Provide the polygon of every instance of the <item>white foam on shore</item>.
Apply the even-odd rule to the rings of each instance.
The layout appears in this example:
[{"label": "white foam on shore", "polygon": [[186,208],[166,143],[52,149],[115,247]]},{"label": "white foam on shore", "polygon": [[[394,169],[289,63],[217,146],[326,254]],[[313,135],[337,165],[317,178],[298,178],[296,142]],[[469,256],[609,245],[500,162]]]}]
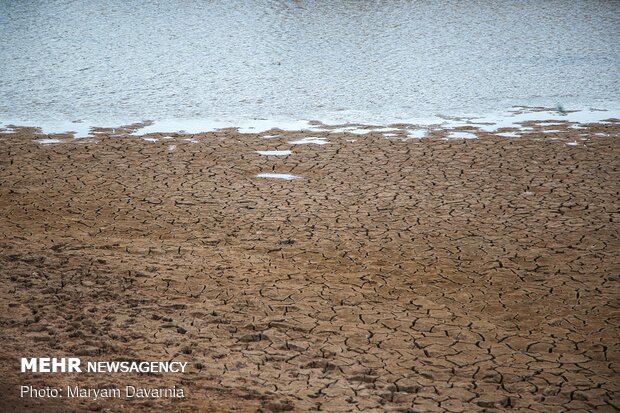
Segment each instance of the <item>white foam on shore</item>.
[{"label": "white foam on shore", "polygon": [[539,126],[543,127],[548,126],[563,126],[567,124],[564,122],[537,122],[536,124]]},{"label": "white foam on shore", "polygon": [[[522,123],[531,122],[540,127],[565,125],[580,130],[586,123],[599,123],[610,118],[620,118],[620,109],[604,110],[589,109],[585,110],[561,112],[553,109],[541,110],[530,108],[519,107],[487,114],[474,114],[455,117],[445,116],[438,116],[419,118],[386,119],[383,123],[388,126],[361,126],[381,124],[374,116],[356,113],[350,115],[351,126],[346,126],[341,115],[334,117],[332,124],[335,128],[330,129],[328,121],[318,126],[307,120],[285,120],[279,119],[271,120],[261,119],[233,121],[229,120],[187,119],[159,120],[137,129],[131,134],[138,136],[153,133],[183,133],[192,134],[212,132],[228,128],[233,128],[244,134],[258,134],[274,130],[291,131],[318,131],[330,133],[337,133],[341,132],[361,135],[373,132],[383,133],[387,136],[397,130],[402,130],[414,132],[420,129],[452,129],[470,126],[486,132],[495,132],[503,128],[519,129],[523,131],[532,129]],[[116,121],[43,121],[39,122],[7,120],[0,121],[0,128],[11,129],[8,125],[38,127],[44,134],[73,133],[75,139],[103,134],[93,132],[92,128],[107,125],[127,125],[135,122],[117,119]],[[265,139],[280,137],[277,133],[259,137]],[[390,127],[389,124],[399,124],[399,127]],[[407,127],[401,127],[400,124],[411,125]],[[165,136],[162,139],[168,139],[173,137]]]},{"label": "white foam on shore", "polygon": [[[383,133],[383,137],[387,139],[392,139],[396,138],[399,140],[404,142],[410,140],[419,140],[426,137],[429,131],[420,129],[404,129],[402,130],[392,131],[387,133]],[[393,133],[395,132],[401,132],[399,133]]]},{"label": "white foam on shore", "polygon": [[149,142],[157,142],[158,140],[157,138],[147,137],[143,137],[142,139]]},{"label": "white foam on shore", "polygon": [[317,131],[325,132],[330,133],[346,133],[350,134],[363,135],[369,133],[373,131],[372,129],[366,129],[350,128],[347,127],[343,128],[336,128],[332,129],[324,128],[316,128]]},{"label": "white foam on shore", "polygon": [[268,156],[286,156],[291,154],[293,152],[290,150],[267,150],[263,151],[256,151],[258,154]]},{"label": "white foam on shore", "polygon": [[330,129],[328,128],[319,128],[319,130],[324,131],[330,133],[346,133],[358,135],[364,135],[370,133],[379,133],[394,132],[395,130],[394,128],[386,127],[377,127],[369,126],[364,128],[360,127],[346,127]]},{"label": "white foam on shore", "polygon": [[458,131],[450,131],[446,137],[442,138],[442,140],[446,140],[473,139],[478,139],[478,137],[474,134],[470,132]]},{"label": "white foam on shore", "polygon": [[427,136],[427,131],[425,130],[412,130],[414,131],[409,131],[407,134],[407,138],[410,139],[421,139]]},{"label": "white foam on shore", "polygon": [[260,173],[255,176],[262,178],[282,179],[283,180],[291,180],[299,178],[299,176],[294,175],[290,174],[276,173]]},{"label": "white foam on shore", "polygon": [[178,119],[176,120],[165,120],[154,122],[133,132],[132,135],[142,135],[152,133],[185,133],[192,134],[212,131],[227,127],[224,123],[213,121],[209,121],[198,119]]},{"label": "white foam on shore", "polygon": [[34,141],[41,144],[57,144],[62,142],[61,140],[57,139],[38,139]]},{"label": "white foam on shore", "polygon": [[304,138],[293,141],[290,141],[287,143],[296,145],[305,144],[312,144],[323,145],[331,143],[329,142],[324,138],[316,137],[306,137],[308,138]]},{"label": "white foam on shore", "polygon": [[[414,134],[421,134],[420,129],[452,129],[462,127],[471,126],[486,132],[496,132],[500,129],[507,128],[518,129],[522,131],[533,130],[531,126],[524,126],[523,123],[530,122],[534,123],[539,127],[569,125],[580,129],[581,124],[602,122],[606,118],[620,118],[620,110],[591,110],[569,111],[562,113],[556,110],[541,110],[530,108],[519,107],[487,114],[479,115],[474,114],[456,117],[442,116],[395,119],[388,123],[397,123],[411,126],[407,127],[373,126],[362,126],[366,124],[378,124],[377,120],[371,116],[367,117],[367,121],[363,121],[363,115],[350,126],[345,125],[341,122],[325,122],[319,125],[314,124],[306,120],[255,120],[234,122],[230,121],[215,121],[190,119],[180,120],[157,121],[146,127],[137,130],[132,134],[139,135],[157,132],[176,132],[191,133],[212,132],[227,128],[237,128],[240,133],[250,133],[257,134],[277,129],[285,131],[299,131],[303,130],[332,133],[345,133],[362,135],[374,132],[383,133],[386,137],[400,130],[406,130],[410,138],[417,138]],[[270,139],[280,137],[277,133],[259,137],[263,139]]]},{"label": "white foam on shore", "polygon": [[369,133],[374,129],[370,128],[362,128],[361,125],[344,125],[346,126],[338,125],[334,125],[323,124],[319,125],[315,125],[311,127],[312,130],[317,132],[336,133],[345,133],[356,134],[360,135]]},{"label": "white foam on shore", "polygon": [[257,134],[274,129],[278,129],[286,131],[290,131],[305,130],[309,129],[309,123],[305,121],[271,120],[255,120],[234,122],[230,121],[224,121],[200,119],[175,119],[171,120],[163,120],[153,122],[149,125],[135,131],[131,134],[138,135],[160,132],[172,132],[194,134],[212,132],[230,128],[237,129],[239,133],[246,134]]},{"label": "white foam on shore", "polygon": [[[494,132],[502,128],[518,128],[525,131],[528,127],[523,126],[522,124],[528,122],[536,123],[540,126],[554,126],[564,125],[567,123],[577,124],[598,123],[602,122],[606,119],[620,117],[620,111],[616,110],[610,111],[592,109],[561,113],[556,110],[534,110],[530,108],[517,108],[506,111],[493,113],[482,116],[464,116],[456,118],[445,118],[443,122],[438,122],[437,125],[444,128],[454,128],[464,126],[474,126],[485,132]],[[578,125],[576,126],[581,128],[584,126]]]},{"label": "white foam on shore", "polygon": [[518,132],[501,132],[497,133],[494,133],[498,136],[510,138],[516,138],[521,136],[522,135]]}]

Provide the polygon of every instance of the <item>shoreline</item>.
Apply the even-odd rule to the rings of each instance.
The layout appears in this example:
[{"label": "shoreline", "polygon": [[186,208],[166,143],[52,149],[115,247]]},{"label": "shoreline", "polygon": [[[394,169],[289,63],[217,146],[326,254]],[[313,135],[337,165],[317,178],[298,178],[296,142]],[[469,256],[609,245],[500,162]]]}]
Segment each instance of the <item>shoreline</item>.
[{"label": "shoreline", "polygon": [[578,127],[588,124],[601,123],[612,123],[620,121],[620,109],[571,109],[540,107],[514,106],[512,108],[491,113],[450,116],[439,115],[387,121],[370,120],[367,116],[356,120],[331,117],[322,120],[258,119],[239,121],[227,121],[197,118],[191,119],[147,120],[136,122],[107,122],[116,125],[103,127],[100,122],[76,121],[57,121],[37,122],[0,120],[0,132],[9,132],[16,129],[25,128],[35,130],[44,135],[71,135],[76,138],[86,138],[104,134],[127,133],[137,136],[141,135],[175,133],[184,134],[196,134],[214,132],[225,130],[234,130],[242,134],[258,134],[274,130],[290,132],[299,131],[322,132],[347,132],[355,134],[361,134],[373,131],[397,130],[415,132],[466,128],[483,132],[498,132],[505,131],[526,132],[532,130],[528,125],[547,124],[557,124]]},{"label": "shoreline", "polygon": [[[423,139],[408,136],[410,132],[372,131],[362,135],[346,131],[269,131],[245,135],[230,129],[200,134],[154,133],[138,136],[102,131],[97,138],[75,139],[68,135],[39,136],[31,128],[0,133],[0,259],[3,359],[0,383],[8,407],[17,412],[38,408],[50,411],[107,409],[197,411],[307,411],[319,409],[332,412],[357,410],[483,411],[490,408],[520,411],[564,409],[609,410],[618,407],[620,384],[615,378],[620,354],[617,308],[618,224],[620,122],[584,124],[582,128],[538,122],[521,126],[533,128],[515,139],[464,126],[429,130]],[[63,355],[105,360],[171,360],[190,363],[191,371],[181,375],[42,375],[18,373],[18,358]],[[78,385],[87,388],[119,388],[129,384],[144,388],[184,388],[184,399],[28,400],[17,398],[19,385],[63,387]],[[443,139],[456,132],[475,135],[477,139]],[[295,175],[292,180],[256,176],[261,173]],[[61,143],[41,144],[39,138],[58,139]]]}]

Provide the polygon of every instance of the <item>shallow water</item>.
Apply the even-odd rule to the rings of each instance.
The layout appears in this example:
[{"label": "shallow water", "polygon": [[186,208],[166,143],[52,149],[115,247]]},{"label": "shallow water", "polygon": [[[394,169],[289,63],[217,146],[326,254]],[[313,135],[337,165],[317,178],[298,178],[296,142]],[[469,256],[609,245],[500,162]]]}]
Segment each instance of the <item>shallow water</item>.
[{"label": "shallow water", "polygon": [[518,132],[503,132],[501,133],[497,133],[495,134],[502,137],[511,138],[517,138],[521,136],[522,135]]},{"label": "shallow water", "polygon": [[285,180],[291,180],[299,178],[298,176],[290,174],[278,173],[260,173],[255,176],[262,178],[280,179]]},{"label": "shallow water", "polygon": [[292,151],[288,150],[267,150],[263,151],[256,151],[258,154],[266,156],[287,156],[292,154]]},{"label": "shallow water", "polygon": [[468,132],[453,131],[448,133],[445,138],[442,139],[446,140],[450,140],[467,139],[477,139],[477,137],[475,134]]},{"label": "shallow water", "polygon": [[328,142],[325,138],[315,137],[305,137],[307,138],[303,138],[296,140],[287,142],[290,144],[297,145],[311,144],[320,145],[324,145],[329,144],[329,140]]},{"label": "shallow water", "polygon": [[39,139],[35,141],[41,144],[54,144],[61,143],[62,141],[58,139]]},{"label": "shallow water", "polygon": [[433,1],[284,1],[266,0],[193,2],[189,1],[143,2],[135,0],[80,1],[76,0],[1,0],[0,13],[0,123],[17,122],[64,130],[88,131],[89,125],[112,126],[148,119],[168,122],[155,125],[163,130],[181,130],[192,124],[200,129],[264,122],[260,129],[277,120],[297,129],[295,121],[315,119],[334,123],[352,121],[379,124],[444,115],[485,114],[506,110],[514,105],[542,106],[582,109],[593,107],[613,109],[618,114],[620,83],[620,39],[620,1],[495,1],[462,3]]},{"label": "shallow water", "polygon": [[419,139],[424,138],[427,134],[428,133],[424,130],[412,130],[414,131],[410,131],[407,135],[407,138],[415,139]]}]

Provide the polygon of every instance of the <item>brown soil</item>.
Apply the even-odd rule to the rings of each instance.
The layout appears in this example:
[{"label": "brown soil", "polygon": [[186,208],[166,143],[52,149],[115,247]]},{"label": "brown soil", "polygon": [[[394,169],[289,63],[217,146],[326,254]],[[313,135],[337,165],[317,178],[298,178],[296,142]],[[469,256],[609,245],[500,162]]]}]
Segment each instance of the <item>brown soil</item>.
[{"label": "brown soil", "polygon": [[[288,132],[273,140],[226,131],[193,136],[195,144],[181,135],[151,143],[135,137],[109,136],[51,145],[35,143],[32,129],[0,134],[0,359],[1,411],[235,411],[239,412],[322,411],[334,412],[531,411],[618,411],[619,401],[619,203],[620,123],[607,123],[549,134],[538,129],[524,138],[510,139],[483,133],[475,141],[440,141],[443,131],[435,131],[430,139],[402,141],[374,133],[364,136],[312,133],[329,138],[330,145],[290,145],[286,141],[309,134]],[[20,374],[19,357],[78,356],[85,360],[189,360],[191,373],[171,375]],[[78,384],[94,387],[134,385],[149,387],[184,387],[186,399],[102,400],[19,399],[17,385],[55,386]],[[290,182],[255,177],[258,172],[292,173],[301,177]],[[255,150],[293,149],[289,157],[260,156]]]}]

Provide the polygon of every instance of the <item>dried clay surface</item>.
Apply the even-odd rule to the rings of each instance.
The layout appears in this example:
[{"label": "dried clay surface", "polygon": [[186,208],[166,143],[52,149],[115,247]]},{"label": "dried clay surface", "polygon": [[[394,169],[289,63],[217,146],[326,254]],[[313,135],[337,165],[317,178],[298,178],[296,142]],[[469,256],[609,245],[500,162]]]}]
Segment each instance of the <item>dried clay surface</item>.
[{"label": "dried clay surface", "polygon": [[[448,132],[435,129],[424,139],[389,139],[377,132],[361,135],[269,131],[269,138],[227,130],[197,135],[150,135],[148,140],[123,133],[76,141],[67,136],[41,136],[31,129],[0,132],[0,383],[2,411],[348,412],[619,411],[619,196],[620,124],[612,121],[580,128],[555,127],[553,132],[535,130],[517,139],[477,131],[475,140],[442,140]],[[191,363],[187,374],[116,375],[19,373],[20,356],[78,356],[85,360],[177,360]],[[71,384],[100,388],[126,385],[185,388],[185,399],[19,399],[17,385],[60,386]],[[287,157],[262,156],[256,151],[291,150]],[[321,138],[329,144],[289,144],[308,137]],[[258,174],[287,174],[296,179],[272,179]],[[35,142],[46,137],[58,143]]]}]

